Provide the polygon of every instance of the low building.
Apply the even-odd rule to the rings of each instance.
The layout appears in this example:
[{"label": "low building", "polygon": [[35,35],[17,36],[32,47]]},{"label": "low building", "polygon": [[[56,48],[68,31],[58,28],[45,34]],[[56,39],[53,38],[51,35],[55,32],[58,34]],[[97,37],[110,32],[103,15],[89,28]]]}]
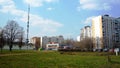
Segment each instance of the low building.
[{"label": "low building", "polygon": [[40,37],[33,37],[32,39],[31,37],[30,43],[31,43],[35,46],[33,48],[37,49],[36,50],[41,47],[40,43],[41,45],[40,39],[41,41]]},{"label": "low building", "polygon": [[59,44],[57,43],[51,42],[53,43],[46,44],[46,50],[58,50],[59,46]]},{"label": "low building", "polygon": [[46,49],[46,45],[52,43],[50,42],[58,43],[60,46],[64,40],[63,36],[54,36],[50,37],[44,36],[45,37],[41,37],[41,44],[43,49]]},{"label": "low building", "polygon": [[[59,45],[57,44],[61,45],[64,40],[63,36],[59,35],[61,36],[55,36],[49,37],[45,36],[41,37],[32,37],[30,41],[30,43],[32,43],[33,44],[35,49],[41,48],[44,49],[48,49],[46,48],[50,49],[48,48],[49,44],[51,46],[52,45]],[[53,43],[51,44],[51,42],[54,42],[54,44]]]}]

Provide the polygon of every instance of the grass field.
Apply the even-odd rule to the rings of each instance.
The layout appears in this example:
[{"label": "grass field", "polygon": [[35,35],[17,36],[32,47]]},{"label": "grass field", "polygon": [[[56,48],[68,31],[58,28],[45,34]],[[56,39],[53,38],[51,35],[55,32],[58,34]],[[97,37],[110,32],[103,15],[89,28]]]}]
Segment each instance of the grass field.
[{"label": "grass field", "polygon": [[[0,68],[120,68],[120,56],[113,56],[115,55],[110,56],[112,61],[110,62],[107,61],[107,56],[105,54],[107,53],[87,52],[73,52],[67,53],[69,52],[63,53],[61,54],[60,52],[50,51],[40,51],[42,52],[34,51],[19,51],[16,50],[12,52],[5,51],[1,54],[3,55],[10,54],[14,54],[12,55],[4,56],[0,56]],[[20,54],[22,55],[14,55],[16,54]],[[24,53],[25,53],[27,54],[22,54]]]}]

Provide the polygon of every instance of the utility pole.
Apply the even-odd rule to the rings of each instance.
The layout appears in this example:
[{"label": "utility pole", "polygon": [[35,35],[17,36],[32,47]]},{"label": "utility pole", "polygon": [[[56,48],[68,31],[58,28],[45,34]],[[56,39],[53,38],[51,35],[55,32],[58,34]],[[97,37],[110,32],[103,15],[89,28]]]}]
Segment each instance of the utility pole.
[{"label": "utility pole", "polygon": [[30,15],[29,17],[30,9],[30,5],[28,5],[28,16],[27,27],[27,37],[26,41],[27,49],[28,49],[29,37],[29,19]]}]

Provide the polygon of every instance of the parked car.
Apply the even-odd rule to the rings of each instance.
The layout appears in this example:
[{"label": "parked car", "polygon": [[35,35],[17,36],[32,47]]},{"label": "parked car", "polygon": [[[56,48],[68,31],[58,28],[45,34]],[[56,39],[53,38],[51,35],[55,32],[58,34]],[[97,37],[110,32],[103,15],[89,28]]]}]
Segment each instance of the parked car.
[{"label": "parked car", "polygon": [[102,52],[108,52],[110,50],[106,48],[102,50],[104,51]]}]

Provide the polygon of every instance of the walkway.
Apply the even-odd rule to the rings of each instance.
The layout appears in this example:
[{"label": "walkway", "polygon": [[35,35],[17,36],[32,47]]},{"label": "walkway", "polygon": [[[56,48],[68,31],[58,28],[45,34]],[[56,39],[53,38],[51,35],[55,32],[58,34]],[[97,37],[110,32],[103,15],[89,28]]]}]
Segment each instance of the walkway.
[{"label": "walkway", "polygon": [[27,55],[32,54],[34,53],[14,53],[12,54],[0,54],[0,58],[2,56],[15,56],[22,55],[26,55],[29,54]]}]

